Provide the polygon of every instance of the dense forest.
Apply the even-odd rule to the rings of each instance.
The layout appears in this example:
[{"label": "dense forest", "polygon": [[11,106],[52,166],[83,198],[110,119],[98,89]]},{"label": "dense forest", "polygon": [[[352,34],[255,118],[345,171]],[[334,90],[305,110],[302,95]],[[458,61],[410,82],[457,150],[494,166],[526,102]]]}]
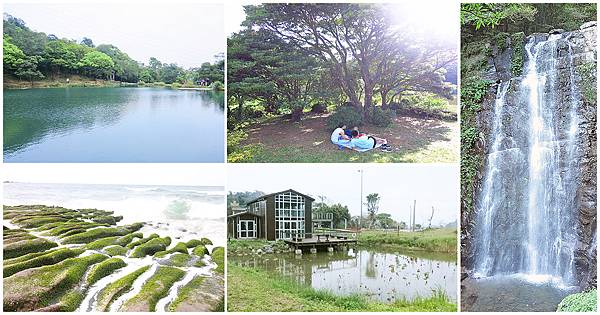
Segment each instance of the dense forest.
[{"label": "dense forest", "polygon": [[85,37],[79,42],[70,39],[60,38],[56,35],[37,32],[29,28],[23,20],[5,13],[3,21],[3,56],[4,74],[21,80],[33,81],[43,79],[54,80],[75,75],[89,78],[134,83],[156,83],[182,85],[209,85],[217,89],[222,89],[224,80],[224,59],[222,54],[215,56],[217,61],[213,63],[207,62],[196,68],[185,69],[174,63],[164,63],[155,58],[151,58],[146,65],[131,58],[117,47],[109,44],[94,45],[92,39]]},{"label": "dense forest", "polygon": [[429,93],[449,97],[453,92],[453,86],[456,82],[456,52],[453,48],[419,38],[413,33],[404,30],[393,21],[386,5],[364,4],[263,4],[254,6],[245,6],[246,20],[241,24],[244,28],[228,38],[228,127],[232,129],[250,119],[275,115],[290,114],[293,120],[300,120],[305,112],[333,112],[329,119],[329,124],[334,125],[341,121],[349,124],[360,125],[365,122],[381,125],[391,124],[391,117],[404,101],[404,96],[417,92]]}]

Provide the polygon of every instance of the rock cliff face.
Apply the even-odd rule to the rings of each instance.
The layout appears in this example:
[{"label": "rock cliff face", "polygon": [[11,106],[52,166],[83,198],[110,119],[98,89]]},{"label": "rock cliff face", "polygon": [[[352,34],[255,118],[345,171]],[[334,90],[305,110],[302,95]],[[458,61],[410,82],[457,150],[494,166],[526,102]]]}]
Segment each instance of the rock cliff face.
[{"label": "rock cliff face", "polygon": [[536,33],[527,37],[509,36],[500,38],[493,49],[484,78],[493,82],[477,115],[478,146],[484,159],[473,184],[473,198],[476,211],[462,214],[462,250],[463,278],[470,274],[487,275],[513,273],[530,273],[555,275],[584,289],[596,285],[596,166],[596,22],[588,22],[575,31],[553,30],[546,34]]}]

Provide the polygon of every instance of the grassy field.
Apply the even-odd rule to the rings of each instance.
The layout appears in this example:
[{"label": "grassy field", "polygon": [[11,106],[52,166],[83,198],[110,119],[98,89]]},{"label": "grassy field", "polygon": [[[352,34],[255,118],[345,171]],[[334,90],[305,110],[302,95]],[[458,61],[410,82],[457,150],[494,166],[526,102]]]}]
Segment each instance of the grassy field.
[{"label": "grassy field", "polygon": [[439,293],[429,298],[422,298],[411,301],[400,301],[390,304],[369,301],[363,296],[336,296],[324,291],[318,291],[311,288],[299,285],[293,281],[272,273],[254,269],[241,267],[230,264],[228,268],[228,301],[227,305],[228,311],[266,311],[270,312],[307,311],[338,312],[354,311],[375,312],[402,312],[406,311],[417,312],[457,312],[457,306],[449,301],[444,294]]},{"label": "grassy field", "polygon": [[416,232],[402,232],[364,231],[359,234],[359,245],[382,245],[389,246],[400,249],[411,250],[417,250],[452,253],[457,251],[457,233],[456,229],[445,228],[443,229],[433,229]]},{"label": "grassy field", "polygon": [[236,131],[229,131],[228,138],[228,143],[235,143],[234,147],[228,144],[228,162],[259,162],[274,163],[281,162],[285,163],[352,162],[360,163],[375,162],[419,162],[425,163],[438,162],[458,162],[459,127],[458,122],[454,119],[434,117],[423,110],[414,110],[396,118],[390,127],[379,127],[368,125],[362,126],[361,130],[378,137],[386,138],[393,149],[393,152],[383,152],[377,149],[366,152],[358,152],[348,149],[340,150],[330,142],[331,131],[326,128],[327,114],[309,114],[302,120],[296,123],[282,116],[260,119]]}]

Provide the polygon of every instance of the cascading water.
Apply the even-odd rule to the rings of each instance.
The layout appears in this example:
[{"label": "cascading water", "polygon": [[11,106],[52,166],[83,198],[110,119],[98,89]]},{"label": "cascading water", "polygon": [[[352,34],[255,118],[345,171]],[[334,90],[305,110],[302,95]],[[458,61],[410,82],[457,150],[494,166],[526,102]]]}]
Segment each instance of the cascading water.
[{"label": "cascading water", "polygon": [[532,36],[525,46],[527,57],[524,75],[499,84],[491,118],[485,170],[482,186],[475,203],[476,215],[473,242],[474,255],[473,270],[475,278],[499,275],[521,274],[531,281],[550,281],[566,285],[574,285],[574,253],[577,246],[576,224],[577,214],[576,190],[579,178],[578,152],[578,108],[581,103],[581,95],[577,88],[573,52],[569,42],[568,33],[545,36]]}]

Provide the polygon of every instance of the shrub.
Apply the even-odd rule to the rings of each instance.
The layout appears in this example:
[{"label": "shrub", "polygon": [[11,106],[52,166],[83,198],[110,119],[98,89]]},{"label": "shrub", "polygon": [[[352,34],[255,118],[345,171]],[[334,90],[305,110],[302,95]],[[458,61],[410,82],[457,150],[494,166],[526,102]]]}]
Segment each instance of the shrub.
[{"label": "shrub", "polygon": [[210,88],[214,90],[223,91],[224,89],[224,85],[223,83],[219,81],[216,81],[210,84]]},{"label": "shrub", "polygon": [[363,121],[361,113],[354,107],[346,105],[341,107],[340,107],[331,114],[328,118],[327,123],[327,127],[332,130],[336,128],[339,124],[343,124],[349,127],[359,126],[363,126]]},{"label": "shrub", "polygon": [[376,126],[382,127],[386,127],[392,124],[395,117],[395,112],[390,109],[385,110],[380,107],[375,106],[368,109],[367,112],[368,122]]},{"label": "shrub", "polygon": [[558,306],[557,311],[560,312],[595,312],[597,309],[597,291],[594,289],[587,292],[578,293],[569,295],[562,300]]},{"label": "shrub", "polygon": [[325,104],[321,103],[318,103],[312,106],[314,107],[311,108],[311,112],[316,113],[325,113],[327,110],[327,108]]}]

